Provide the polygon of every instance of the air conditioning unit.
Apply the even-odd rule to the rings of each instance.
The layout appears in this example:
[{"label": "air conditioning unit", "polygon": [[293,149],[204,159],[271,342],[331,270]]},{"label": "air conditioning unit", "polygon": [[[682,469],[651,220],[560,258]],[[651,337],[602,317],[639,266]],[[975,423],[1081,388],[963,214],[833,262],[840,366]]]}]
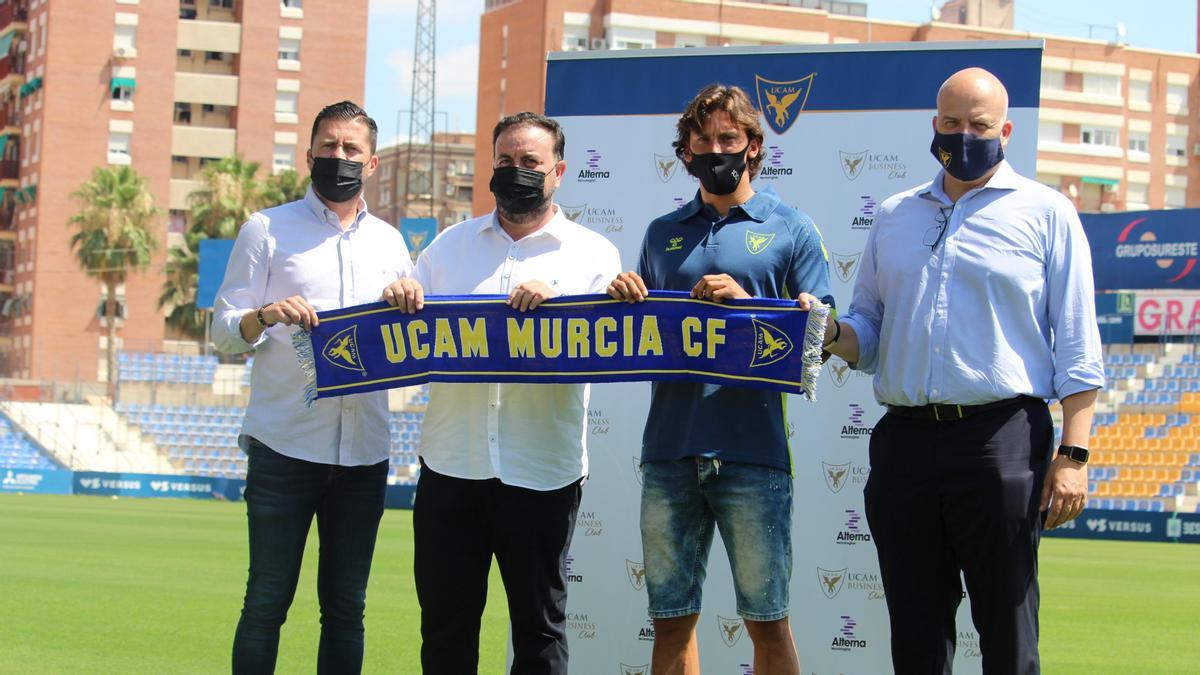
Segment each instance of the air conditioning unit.
[{"label": "air conditioning unit", "polygon": [[600,37],[594,37],[596,38],[591,38],[590,49],[595,50],[603,50],[608,49],[608,46],[606,38]]},{"label": "air conditioning unit", "polygon": [[1193,155],[1196,156],[1200,156],[1200,143],[1195,143],[1193,146]]},{"label": "air conditioning unit", "polygon": [[117,57],[122,58],[126,56],[128,52],[127,48],[123,47],[115,47],[113,51],[113,55]]}]

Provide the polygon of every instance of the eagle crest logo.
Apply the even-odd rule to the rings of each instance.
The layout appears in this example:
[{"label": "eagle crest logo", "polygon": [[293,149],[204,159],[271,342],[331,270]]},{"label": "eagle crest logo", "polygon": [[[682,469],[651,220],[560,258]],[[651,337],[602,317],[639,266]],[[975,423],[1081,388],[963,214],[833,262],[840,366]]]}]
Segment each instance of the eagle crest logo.
[{"label": "eagle crest logo", "polygon": [[769,127],[777,134],[784,134],[795,121],[799,112],[804,109],[816,72],[799,79],[788,81],[774,81],[756,75],[755,80],[759,107],[762,111]]},{"label": "eagle crest logo", "polygon": [[948,168],[952,160],[952,154],[949,152],[939,147],[937,148],[938,154],[938,159],[942,164],[944,168]]},{"label": "eagle crest logo", "polygon": [[586,211],[587,204],[576,206],[560,205],[564,216],[569,220],[578,223]]},{"label": "eagle crest logo", "polygon": [[827,363],[830,376],[836,386],[841,387],[845,384],[849,377],[850,368],[847,362],[837,359],[830,359]]},{"label": "eagle crest logo", "polygon": [[680,165],[680,161],[675,155],[660,155],[655,153],[653,156],[654,160],[656,174],[661,182],[666,183],[670,181],[676,173]]},{"label": "eagle crest logo", "polygon": [[832,493],[839,493],[845,484],[845,479],[849,471],[850,463],[838,464],[831,464],[826,462],[822,462],[823,472],[826,484]]},{"label": "eagle crest logo", "polygon": [[740,618],[728,618],[718,615],[718,621],[722,639],[727,647],[733,647],[740,639],[744,632],[744,621]]},{"label": "eagle crest logo", "polygon": [[839,150],[840,161],[841,167],[847,179],[853,181],[862,173],[864,166],[864,161],[868,151],[866,150],[856,153],[851,153]]},{"label": "eagle crest logo", "polygon": [[822,591],[827,598],[832,599],[840,593],[848,568],[843,568],[839,570],[828,570],[818,567],[817,570],[819,583]]},{"label": "eagle crest logo", "polygon": [[793,347],[792,341],[785,332],[774,326],[753,317],[752,322],[755,333],[755,342],[750,367],[766,366],[781,360],[789,354]]},{"label": "eagle crest logo", "polygon": [[637,666],[631,666],[624,663],[620,664],[621,670],[621,675],[648,675],[649,671],[649,664]]},{"label": "eagle crest logo", "polygon": [[766,249],[772,242],[775,237],[775,233],[761,234],[747,229],[745,233],[745,240],[748,252],[753,255],[757,255]]},{"label": "eagle crest logo", "polygon": [[356,336],[357,326],[351,326],[340,331],[327,340],[322,350],[322,355],[328,362],[337,367],[365,374],[365,370],[359,353]]},{"label": "eagle crest logo", "polygon": [[835,273],[840,280],[845,283],[849,283],[855,276],[857,269],[857,265],[863,253],[859,252],[854,254],[840,254],[835,252],[832,256],[835,266]]},{"label": "eagle crest logo", "polygon": [[637,590],[642,590],[645,585],[645,569],[643,563],[631,561],[627,559],[626,564],[627,574],[632,586]]},{"label": "eagle crest logo", "polygon": [[407,236],[410,250],[417,251],[421,250],[425,241],[428,236],[428,232],[418,231],[408,231]]}]

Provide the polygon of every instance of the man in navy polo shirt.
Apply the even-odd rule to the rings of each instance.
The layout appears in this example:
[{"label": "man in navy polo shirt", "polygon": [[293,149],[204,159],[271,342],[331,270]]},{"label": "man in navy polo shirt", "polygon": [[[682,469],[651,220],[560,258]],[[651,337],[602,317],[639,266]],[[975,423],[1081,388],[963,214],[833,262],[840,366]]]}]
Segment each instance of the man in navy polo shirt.
[{"label": "man in navy polo shirt", "polygon": [[[720,530],[733,572],[738,611],[753,642],[755,673],[800,673],[788,618],[791,546],[792,476],[783,395],[765,390],[686,382],[654,382],[651,405],[643,438],[643,482],[641,526],[650,614],[655,627],[652,667],[654,673],[700,673],[695,628],[701,609],[701,594],[714,526]],[[810,217],[784,204],[770,187],[757,193],[749,184],[761,164],[764,137],[756,109],[741,88],[716,84],[704,88],[686,107],[677,125],[676,154],[701,184],[695,200],[651,223],[643,241],[638,270],[621,273],[606,289],[611,297],[632,302],[645,300],[647,289],[690,290],[693,297],[716,302],[745,297],[788,298],[805,292],[832,304],[828,267],[821,238]]]}]

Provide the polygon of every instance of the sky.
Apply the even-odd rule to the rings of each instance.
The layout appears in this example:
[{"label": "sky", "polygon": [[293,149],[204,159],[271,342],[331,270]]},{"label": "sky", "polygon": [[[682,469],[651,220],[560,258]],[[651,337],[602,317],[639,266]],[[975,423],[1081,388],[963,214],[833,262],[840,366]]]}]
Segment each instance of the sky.
[{"label": "sky", "polygon": [[[1015,30],[1040,33],[1109,40],[1116,39],[1118,23],[1125,26],[1125,42],[1135,47],[1182,52],[1196,52],[1196,3],[1190,0],[1016,0]],[[397,112],[410,108],[413,52],[417,0],[369,0],[365,109],[379,122],[381,145],[407,133],[409,118]],[[474,132],[479,26],[485,0],[437,0],[435,109],[447,112],[437,119],[437,130]],[[922,23],[929,21],[931,0],[868,0],[868,17]]]}]

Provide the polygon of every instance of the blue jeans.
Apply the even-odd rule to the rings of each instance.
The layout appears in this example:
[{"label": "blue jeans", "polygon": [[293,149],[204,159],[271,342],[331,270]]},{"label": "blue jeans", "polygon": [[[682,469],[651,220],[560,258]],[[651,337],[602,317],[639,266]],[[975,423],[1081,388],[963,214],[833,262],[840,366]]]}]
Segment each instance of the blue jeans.
[{"label": "blue jeans", "polygon": [[682,460],[646,462],[643,466],[643,485],[640,522],[650,617],[664,619],[700,613],[703,584],[715,527],[719,529],[728,554],[733,577],[738,615],[753,621],[774,621],[787,617],[792,559],[791,538],[792,478],[787,472],[764,466],[690,457]]},{"label": "blue jeans", "polygon": [[285,622],[296,588],[311,520],[316,516],[320,541],[318,581],[321,627],[317,673],[357,673],[361,671],[364,642],[363,618],[367,585],[379,522],[383,513],[388,465],[386,461],[374,465],[349,467],[313,463],[281,455],[253,438],[247,437],[248,470],[245,496],[249,530],[249,574],[244,604],[233,646],[232,669],[235,674],[274,673],[281,625]]}]

